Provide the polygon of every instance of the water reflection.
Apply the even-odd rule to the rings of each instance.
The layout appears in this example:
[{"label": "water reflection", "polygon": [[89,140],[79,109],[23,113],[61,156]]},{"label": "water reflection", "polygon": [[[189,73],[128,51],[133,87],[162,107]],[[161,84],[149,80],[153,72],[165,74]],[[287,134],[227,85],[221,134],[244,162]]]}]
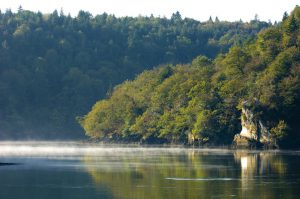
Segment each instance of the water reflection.
[{"label": "water reflection", "polygon": [[166,198],[211,198],[212,196],[217,198],[238,197],[256,198],[260,196],[264,198],[275,198],[281,194],[291,197],[296,190],[293,186],[289,187],[286,182],[287,164],[282,156],[272,152],[229,152],[210,152],[198,150],[187,150],[183,152],[177,153],[161,151],[156,154],[141,152],[135,152],[134,154],[117,156],[102,156],[95,158],[90,156],[84,157],[84,163],[95,184],[105,186],[110,189],[115,198]]},{"label": "water reflection", "polygon": [[285,176],[287,169],[287,164],[285,163],[282,155],[278,155],[274,152],[244,152],[238,151],[234,153],[234,158],[236,162],[240,163],[241,167],[241,171],[240,175],[241,181],[240,186],[241,184],[241,196],[245,197],[252,193],[253,189],[255,192],[255,194],[260,195],[264,197],[270,198],[274,198],[278,197],[276,190],[279,190],[274,188],[274,186],[278,187],[284,185]]},{"label": "water reflection", "polygon": [[0,167],[0,198],[79,198],[97,198],[108,199],[112,198],[129,199],[142,199],[209,198],[293,198],[297,198],[300,194],[300,152],[264,151],[241,151],[201,149],[159,148],[128,148],[66,143],[46,143],[20,144],[0,143],[0,156],[1,162],[14,162],[21,163],[20,165]]},{"label": "water reflection", "polygon": [[[215,191],[211,185],[212,184],[219,188],[217,189],[220,194],[226,194],[228,185],[221,180],[232,180],[232,183],[239,183],[234,179],[228,179],[227,176],[231,176],[232,171],[226,168],[231,166],[227,158],[228,154],[221,154],[217,156],[200,155],[194,151],[190,150],[182,153],[175,153],[163,151],[157,154],[143,153],[136,152],[133,156],[99,157],[97,159],[90,157],[85,157],[85,164],[88,165],[87,169],[96,184],[109,187],[116,198],[175,198],[196,198],[200,197],[207,198]],[[214,162],[218,162],[218,164],[211,164]]]},{"label": "water reflection", "polygon": [[287,166],[283,159],[281,155],[276,155],[276,153],[264,152],[251,153],[247,152],[238,152],[238,151],[234,153],[234,157],[236,162],[240,162],[241,168],[241,179],[246,179],[250,178],[251,179],[258,176],[262,177],[268,175],[272,174],[276,174],[278,176],[282,176],[286,173],[287,167]]}]

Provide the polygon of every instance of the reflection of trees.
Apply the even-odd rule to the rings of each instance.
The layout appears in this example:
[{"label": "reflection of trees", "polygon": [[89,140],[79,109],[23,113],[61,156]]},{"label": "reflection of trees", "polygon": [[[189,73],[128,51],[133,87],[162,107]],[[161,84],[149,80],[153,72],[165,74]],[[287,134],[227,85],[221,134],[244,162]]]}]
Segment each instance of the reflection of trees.
[{"label": "reflection of trees", "polygon": [[[180,153],[161,152],[156,154],[152,154],[143,152],[139,152],[131,154],[112,155],[112,156],[107,155],[96,158],[94,157],[85,157],[84,162],[88,165],[87,169],[95,183],[102,186],[107,186],[112,192],[116,198],[143,198],[147,199],[162,198],[210,198],[211,195],[220,192],[220,194],[227,193],[233,185],[232,183],[239,183],[236,181],[202,181],[198,179],[217,178],[226,178],[233,175],[232,171],[226,169],[230,161],[218,156],[202,155],[192,150],[190,150]],[[166,178],[178,178],[186,180],[171,180]],[[230,156],[232,164],[232,156]]]},{"label": "reflection of trees", "polygon": [[288,170],[285,156],[270,152],[258,152],[240,151],[221,153],[221,151],[184,150],[175,152],[170,150],[146,151],[148,150],[136,150],[138,151],[116,152],[107,153],[96,157],[86,156],[83,161],[96,186],[101,187],[106,187],[113,194],[114,198],[130,198],[134,199],[139,198],[149,199],[158,198],[170,199],[177,198],[213,198],[211,197],[224,198],[234,196],[241,198],[276,198],[280,195],[284,194],[285,198],[293,198],[297,190],[294,186],[286,187],[286,178]]}]

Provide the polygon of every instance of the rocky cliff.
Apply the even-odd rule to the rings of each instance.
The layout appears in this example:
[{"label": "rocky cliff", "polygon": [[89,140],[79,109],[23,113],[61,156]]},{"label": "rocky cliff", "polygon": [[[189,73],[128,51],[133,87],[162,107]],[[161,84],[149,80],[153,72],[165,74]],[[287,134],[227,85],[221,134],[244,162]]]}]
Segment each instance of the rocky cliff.
[{"label": "rocky cliff", "polygon": [[246,147],[267,146],[274,146],[274,138],[272,137],[268,127],[265,124],[261,116],[262,116],[262,112],[260,109],[259,102],[256,100],[252,101],[244,101],[242,104],[241,119],[241,123],[242,129],[240,133],[235,135],[234,140],[234,144],[238,147],[242,146]]}]

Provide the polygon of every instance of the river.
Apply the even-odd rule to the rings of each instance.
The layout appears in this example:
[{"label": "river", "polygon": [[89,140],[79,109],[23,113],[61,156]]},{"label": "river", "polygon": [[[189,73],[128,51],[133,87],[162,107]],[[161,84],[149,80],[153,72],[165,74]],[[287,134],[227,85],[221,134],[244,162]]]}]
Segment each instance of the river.
[{"label": "river", "polygon": [[99,199],[159,199],[230,198],[300,198],[300,151],[260,151],[212,149],[158,148],[126,147],[66,142],[0,142],[0,199],[74,199],[78,198]]}]

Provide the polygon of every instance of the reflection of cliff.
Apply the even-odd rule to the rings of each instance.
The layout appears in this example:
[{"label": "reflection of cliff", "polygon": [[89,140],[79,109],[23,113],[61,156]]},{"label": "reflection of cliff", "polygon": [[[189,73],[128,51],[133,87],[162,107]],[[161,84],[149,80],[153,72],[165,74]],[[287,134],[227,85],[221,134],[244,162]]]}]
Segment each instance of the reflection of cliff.
[{"label": "reflection of cliff", "polygon": [[253,178],[253,176],[258,175],[262,176],[263,175],[274,173],[281,175],[282,175],[286,172],[286,168],[281,156],[279,156],[269,152],[250,153],[244,152],[240,152],[238,151],[234,153],[234,157],[237,162],[240,162],[242,171],[242,178]]},{"label": "reflection of cliff", "polygon": [[[200,155],[191,150],[186,153],[179,154],[169,153],[163,153],[154,155],[148,154],[136,153],[124,156],[101,157],[97,158],[86,157],[84,161],[87,166],[87,170],[96,184],[108,187],[116,198],[128,198],[149,199],[162,198],[166,199],[171,198],[208,198],[217,192],[223,193],[233,185],[230,183],[238,183],[235,181],[223,183],[222,181],[215,182],[211,181],[201,181],[201,179],[220,178],[226,178],[233,175],[232,171],[227,170],[225,164],[229,162],[221,159],[216,159],[215,156],[205,155]],[[217,189],[211,183],[215,183],[218,185],[223,184]]]},{"label": "reflection of cliff", "polygon": [[[266,198],[276,198],[275,193],[267,186],[274,186],[267,181],[270,176],[275,176],[279,179],[272,179],[278,182],[285,174],[287,169],[281,156],[268,152],[263,152],[253,153],[236,151],[234,154],[234,157],[237,163],[240,163],[241,173],[241,196],[247,196],[249,192],[255,191],[259,195],[269,196]],[[263,188],[257,185],[264,184]]]}]

